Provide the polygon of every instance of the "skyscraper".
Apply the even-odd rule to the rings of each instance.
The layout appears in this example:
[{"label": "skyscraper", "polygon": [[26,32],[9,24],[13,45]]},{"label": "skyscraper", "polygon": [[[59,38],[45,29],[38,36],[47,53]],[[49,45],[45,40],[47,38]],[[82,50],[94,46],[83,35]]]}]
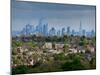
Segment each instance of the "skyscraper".
[{"label": "skyscraper", "polygon": [[79,32],[79,36],[82,36],[82,25],[80,20]]},{"label": "skyscraper", "polygon": [[26,29],[24,27],[21,32],[22,35],[26,35]]},{"label": "skyscraper", "polygon": [[57,36],[60,36],[60,30],[57,31]]},{"label": "skyscraper", "polygon": [[33,25],[27,24],[25,28],[26,32],[26,35],[31,35],[32,33],[33,28],[32,30],[33,27],[31,26]]},{"label": "skyscraper", "polygon": [[75,35],[75,30],[73,28],[71,35]]},{"label": "skyscraper", "polygon": [[37,32],[40,34],[42,34],[43,30],[43,25],[42,24],[43,18],[40,18],[39,23],[37,26]]},{"label": "skyscraper", "polygon": [[86,32],[84,28],[82,31],[82,35],[85,36],[86,34]]},{"label": "skyscraper", "polygon": [[52,27],[49,32],[49,36],[55,36],[56,35],[56,31],[54,27]]},{"label": "skyscraper", "polygon": [[92,38],[94,35],[95,37],[95,32],[92,28],[91,33]]},{"label": "skyscraper", "polygon": [[70,27],[68,25],[67,30],[67,35],[70,35]]},{"label": "skyscraper", "polygon": [[66,35],[65,34],[65,28],[62,28],[62,36]]},{"label": "skyscraper", "polygon": [[46,36],[48,35],[48,24],[44,24],[43,27],[43,35]]}]

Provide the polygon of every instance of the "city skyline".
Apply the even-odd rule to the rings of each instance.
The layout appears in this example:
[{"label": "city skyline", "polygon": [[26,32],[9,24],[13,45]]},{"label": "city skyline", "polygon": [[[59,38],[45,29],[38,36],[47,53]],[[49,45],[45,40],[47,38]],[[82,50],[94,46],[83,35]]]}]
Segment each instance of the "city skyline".
[{"label": "city skyline", "polygon": [[16,2],[18,1],[14,2],[13,0],[12,7],[12,31],[21,31],[23,27],[25,27],[26,24],[31,24],[29,25],[37,26],[40,18],[44,18],[43,24],[48,23],[49,29],[50,29],[55,26],[57,30],[61,29],[62,28],[66,28],[70,26],[72,31],[73,28],[75,31],[79,31],[80,20],[82,24],[82,28],[88,31],[94,30],[95,32],[95,6],[89,6],[79,5],[63,4],[57,4],[45,3],[47,4],[43,3],[44,4],[33,2],[35,3],[25,2]]},{"label": "city skyline", "polygon": [[44,18],[41,18],[39,21],[38,25],[36,26],[32,26],[34,25],[27,24],[19,31],[12,31],[12,36],[18,36],[25,35],[26,36],[33,35],[42,36],[40,35],[45,36],[62,36],[67,35],[80,36],[94,37],[95,35],[95,30],[91,29],[93,30],[87,31],[85,28],[84,30],[82,24],[81,20],[80,23],[78,31],[77,31],[73,29],[72,30],[70,26],[69,26],[65,28],[66,27],[59,27],[61,28],[57,30],[57,29],[58,28],[54,27],[49,28],[48,23],[45,23],[43,22]]}]

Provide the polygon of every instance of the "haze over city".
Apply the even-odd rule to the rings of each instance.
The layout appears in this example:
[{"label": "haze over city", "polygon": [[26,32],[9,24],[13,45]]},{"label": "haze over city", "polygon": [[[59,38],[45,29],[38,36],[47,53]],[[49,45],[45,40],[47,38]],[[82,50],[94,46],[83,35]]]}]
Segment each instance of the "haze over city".
[{"label": "haze over city", "polygon": [[94,30],[95,32],[95,6],[87,6],[79,5],[63,4],[58,4],[60,5],[53,3],[54,4],[46,3],[47,4],[43,3],[42,4],[40,3],[35,3],[37,2],[32,3],[28,2],[18,2],[13,1],[12,4],[12,31],[21,31],[25,26],[25,25],[29,24],[35,26],[39,25],[38,24],[40,19],[43,18],[44,18],[42,23],[46,24],[47,22],[48,24],[48,29],[52,29],[50,28],[55,27],[56,30],[58,30],[64,27],[65,28],[69,27],[68,26],[72,29],[70,30],[74,29],[75,31],[79,31],[80,22],[81,20],[82,28],[85,29],[87,31],[89,31]]}]

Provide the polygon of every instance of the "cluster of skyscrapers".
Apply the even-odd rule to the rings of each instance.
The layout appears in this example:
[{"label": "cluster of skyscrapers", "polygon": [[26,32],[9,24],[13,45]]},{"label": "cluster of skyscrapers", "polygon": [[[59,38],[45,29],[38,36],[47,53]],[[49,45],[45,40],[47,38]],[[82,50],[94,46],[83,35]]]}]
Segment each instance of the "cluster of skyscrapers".
[{"label": "cluster of skyscrapers", "polygon": [[42,22],[42,17],[39,21],[38,25],[35,26],[28,24],[20,31],[12,31],[12,36],[18,36],[23,35],[27,36],[31,35],[44,36],[60,36],[67,35],[80,36],[84,36],[91,37],[95,36],[95,31],[93,30],[87,32],[85,29],[82,29],[82,25],[80,20],[80,23],[78,32],[73,29],[71,30],[72,29],[68,26],[69,27],[64,27],[59,30],[55,29],[55,27],[51,27],[50,29],[48,23],[44,24]]}]

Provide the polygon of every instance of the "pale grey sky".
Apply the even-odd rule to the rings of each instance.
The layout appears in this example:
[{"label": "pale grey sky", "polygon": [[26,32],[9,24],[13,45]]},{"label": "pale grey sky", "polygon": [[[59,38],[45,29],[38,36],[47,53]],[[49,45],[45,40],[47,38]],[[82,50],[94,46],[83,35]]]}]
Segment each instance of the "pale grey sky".
[{"label": "pale grey sky", "polygon": [[69,25],[71,28],[72,29],[76,29],[74,30],[78,31],[80,23],[81,20],[82,24],[82,28],[88,30],[86,31],[90,31],[92,29],[96,30],[95,29],[95,13],[96,7],[94,6],[88,6],[80,5],[64,4],[49,3],[45,3],[31,2],[19,2],[15,1],[17,2],[12,1],[12,30],[22,30],[22,29],[26,24],[30,24],[34,26],[38,25],[39,19],[42,17],[44,17],[43,23],[47,23],[49,24],[49,28],[54,27],[57,29],[61,29],[63,27],[67,28]]}]

